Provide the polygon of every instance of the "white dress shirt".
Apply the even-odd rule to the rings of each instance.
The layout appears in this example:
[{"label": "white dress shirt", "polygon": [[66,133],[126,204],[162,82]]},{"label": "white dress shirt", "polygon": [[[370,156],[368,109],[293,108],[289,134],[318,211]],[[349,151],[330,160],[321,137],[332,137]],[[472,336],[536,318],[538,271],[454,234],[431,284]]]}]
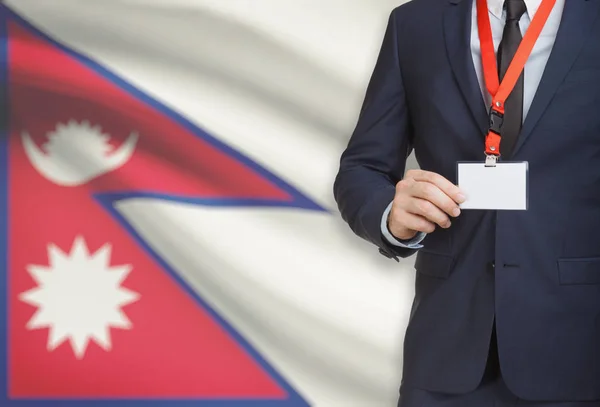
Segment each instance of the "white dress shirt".
[{"label": "white dress shirt", "polygon": [[[533,49],[524,69],[524,85],[523,118],[526,117],[538,87],[554,44],[562,16],[566,0],[557,0],[555,5],[542,32]],[[477,20],[476,0],[473,0],[470,47],[474,66],[484,99],[489,110],[492,99],[487,90],[484,80]],[[506,12],[504,8],[504,0],[487,0],[494,45],[496,53],[502,38],[506,19]],[[387,220],[392,204],[390,203],[383,215],[381,225],[382,233],[391,244],[400,247],[418,249],[422,247],[420,244],[425,237],[426,233],[420,233],[411,240],[402,242],[394,238],[387,228]],[[519,23],[522,35],[526,32],[542,1],[543,0],[524,0],[528,11],[521,18]]]}]

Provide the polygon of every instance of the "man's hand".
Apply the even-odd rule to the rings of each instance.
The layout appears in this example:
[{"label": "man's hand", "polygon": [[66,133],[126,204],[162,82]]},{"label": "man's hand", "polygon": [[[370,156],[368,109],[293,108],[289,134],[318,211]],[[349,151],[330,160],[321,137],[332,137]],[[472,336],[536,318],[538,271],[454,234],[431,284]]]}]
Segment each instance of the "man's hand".
[{"label": "man's hand", "polygon": [[450,218],[460,216],[460,211],[458,204],[463,203],[466,199],[458,187],[440,175],[432,172],[417,170],[409,170],[405,178],[396,185],[396,191],[389,218],[388,225],[390,231],[398,240],[408,240],[412,238],[419,232],[432,233],[438,225],[443,228],[449,228],[451,224]]}]

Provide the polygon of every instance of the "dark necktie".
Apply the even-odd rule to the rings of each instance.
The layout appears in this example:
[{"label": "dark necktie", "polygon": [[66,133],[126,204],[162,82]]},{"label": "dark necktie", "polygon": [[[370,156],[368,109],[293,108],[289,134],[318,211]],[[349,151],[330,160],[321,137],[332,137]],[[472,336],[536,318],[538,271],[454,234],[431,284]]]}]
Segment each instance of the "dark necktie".
[{"label": "dark necktie", "polygon": [[[523,0],[505,0],[506,14],[506,23],[497,55],[500,81],[502,80],[520,44],[522,37],[519,25],[519,20],[526,11],[526,6]],[[524,73],[522,73],[518,81],[510,95],[505,102],[505,112],[503,124],[501,130],[501,142],[500,151],[503,158],[510,158],[522,126],[523,118]]]}]

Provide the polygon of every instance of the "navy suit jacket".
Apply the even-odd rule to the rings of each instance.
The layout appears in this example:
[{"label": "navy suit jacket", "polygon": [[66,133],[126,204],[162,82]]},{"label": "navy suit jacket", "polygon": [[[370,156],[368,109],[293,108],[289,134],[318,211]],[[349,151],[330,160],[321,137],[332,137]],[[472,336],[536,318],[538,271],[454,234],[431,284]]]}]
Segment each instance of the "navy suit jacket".
[{"label": "navy suit jacket", "polygon": [[[520,398],[534,400],[600,400],[600,0],[568,0],[554,47],[513,155],[514,161],[529,161],[529,209],[525,211],[464,211],[448,230],[439,228],[425,238],[416,258],[416,294],[405,339],[403,383],[430,391],[465,393],[474,390],[481,381],[495,318],[501,369],[506,385]],[[381,253],[390,258],[411,256],[415,251],[392,246],[383,239],[380,227],[382,213],[394,197],[395,185],[403,176],[407,157],[413,149],[421,169],[436,172],[456,183],[456,161],[483,161],[484,141],[488,119],[469,48],[472,0],[414,0],[393,10],[356,127],[343,156],[333,190],[342,216],[356,234],[376,245]]]}]

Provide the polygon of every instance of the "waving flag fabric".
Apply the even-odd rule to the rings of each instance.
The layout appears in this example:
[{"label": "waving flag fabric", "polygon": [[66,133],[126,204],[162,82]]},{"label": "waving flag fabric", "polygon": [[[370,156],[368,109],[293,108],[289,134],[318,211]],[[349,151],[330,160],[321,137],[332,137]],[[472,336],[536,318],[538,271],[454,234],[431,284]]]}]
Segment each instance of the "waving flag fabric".
[{"label": "waving flag fabric", "polygon": [[131,232],[113,209],[117,200],[149,196],[208,205],[237,205],[292,206],[318,210],[314,204],[252,162],[237,155],[168,110],[152,102],[88,60],[59,46],[8,12],[6,16],[6,56],[10,85],[7,97],[10,108],[7,180],[9,230],[8,241],[9,350],[9,394],[14,397],[179,397],[255,399],[289,399],[291,390],[283,387],[265,364],[222,320],[170,276],[168,267]]},{"label": "waving flag fabric", "polygon": [[[1,176],[3,229],[1,283],[7,306],[0,338],[0,405],[98,405],[282,405],[384,405],[395,397],[401,328],[409,298],[410,267],[385,266],[372,249],[354,240],[335,215],[330,197],[321,192],[325,182],[307,177],[315,165],[321,167],[329,143],[323,140],[323,152],[298,140],[287,143],[303,168],[283,169],[277,152],[263,152],[278,145],[270,134],[251,127],[251,139],[237,142],[225,129],[238,119],[248,121],[234,111],[235,102],[214,115],[217,98],[205,110],[206,124],[221,129],[217,135],[177,110],[188,102],[170,106],[125,77],[141,48],[133,45],[123,64],[111,68],[90,49],[77,49],[63,40],[77,37],[77,29],[67,35],[54,33],[53,22],[60,22],[62,29],[80,26],[91,42],[111,31],[93,30],[84,14],[98,9],[72,1],[53,3],[28,0],[0,8],[0,51],[3,111]],[[291,96],[300,119],[333,132],[339,123],[309,112],[302,96]],[[270,83],[267,100],[282,109],[275,117],[252,115],[257,122],[292,122],[284,91],[277,97]],[[179,60],[171,47],[168,76],[177,75]],[[112,12],[131,12],[132,3],[113,2]],[[154,24],[152,13],[137,13],[133,22]],[[198,1],[214,14],[235,12]],[[144,4],[150,9],[178,5],[167,1]],[[172,30],[194,29],[172,19]],[[118,39],[133,42],[136,34],[129,31]],[[203,49],[185,48],[202,58]],[[328,160],[336,160],[338,152],[326,154]],[[225,96],[237,95],[235,85]],[[207,53],[208,65],[216,60]]]}]

